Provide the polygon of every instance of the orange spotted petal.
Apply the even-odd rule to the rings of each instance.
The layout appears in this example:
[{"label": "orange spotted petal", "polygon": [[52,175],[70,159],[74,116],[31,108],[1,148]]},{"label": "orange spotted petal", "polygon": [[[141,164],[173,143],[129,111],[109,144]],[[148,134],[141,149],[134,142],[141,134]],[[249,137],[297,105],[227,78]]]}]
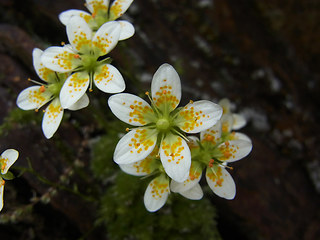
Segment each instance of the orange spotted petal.
[{"label": "orange spotted petal", "polygon": [[227,137],[231,140],[242,140],[247,141],[251,143],[252,143],[251,139],[246,135],[242,133],[237,132],[233,132]]},{"label": "orange spotted petal", "polygon": [[32,53],[33,59],[33,64],[34,68],[38,75],[40,79],[46,82],[49,82],[50,80],[55,78],[55,72],[52,70],[45,67],[41,61],[41,57],[43,53],[42,49],[34,48]]},{"label": "orange spotted petal", "polygon": [[164,175],[160,175],[160,176],[152,180],[149,184],[145,192],[144,197],[144,202],[146,209],[150,212],[154,212],[160,209],[166,202],[170,192],[169,185],[169,181]]},{"label": "orange spotted petal", "polygon": [[102,91],[108,93],[115,93],[122,92],[125,88],[125,83],[123,78],[121,74],[115,67],[110,64],[106,64],[101,66],[96,70],[94,77],[94,82],[97,87],[98,88]]},{"label": "orange spotted petal", "polygon": [[111,21],[106,23],[101,26],[95,34],[92,41],[93,45],[96,49],[96,50],[99,54],[99,56],[101,56],[105,55],[111,51],[117,44],[119,40],[121,29],[120,23],[119,23],[115,21]]},{"label": "orange spotted petal", "polygon": [[130,22],[123,20],[117,22],[120,23],[121,30],[119,40],[124,40],[129,38],[133,36],[135,32],[135,28],[134,27]]},{"label": "orange spotted petal", "polygon": [[153,150],[156,144],[157,138],[157,131],[154,129],[141,128],[137,128],[132,130],[122,137],[118,143],[115,150],[114,155],[114,161],[118,164],[127,164],[136,162],[141,160],[147,157]]},{"label": "orange spotted petal", "polygon": [[203,101],[198,101],[189,103],[179,112],[177,117],[175,121],[178,127],[182,130],[188,133],[197,133],[213,126],[220,119],[222,114],[222,110],[220,106],[216,104],[206,100],[201,100]]},{"label": "orange spotted petal", "polygon": [[51,98],[51,94],[47,91],[43,92],[41,86],[33,86],[24,90],[18,95],[17,102],[18,107],[24,110],[38,109],[48,102]]},{"label": "orange spotted petal", "polygon": [[133,1],[134,0],[116,0],[111,4],[110,9],[110,20],[114,20],[118,18],[123,15],[123,14],[129,7]]},{"label": "orange spotted petal", "polygon": [[190,150],[185,140],[179,136],[171,134],[168,134],[162,141],[160,147],[160,158],[165,171],[169,177],[178,182],[184,182],[188,177],[191,164],[191,155]]},{"label": "orange spotted petal", "polygon": [[203,170],[200,163],[198,162],[192,161],[190,169],[188,178],[184,182],[180,182],[180,183],[173,180],[171,181],[170,188],[172,192],[176,192],[180,193],[188,191],[196,185],[197,185],[201,178],[202,174],[202,170]]},{"label": "orange spotted petal", "polygon": [[111,96],[108,101],[109,106],[112,112],[122,121],[134,126],[142,126],[152,122],[154,117],[154,113],[152,109],[148,103],[144,100],[139,97],[132,94],[125,93],[116,94]]},{"label": "orange spotted petal", "polygon": [[216,145],[219,140],[220,140],[222,132],[221,123],[220,119],[217,123],[210,128],[200,132],[200,136],[201,142],[208,142],[214,144],[212,145]]},{"label": "orange spotted petal", "polygon": [[60,102],[58,98],[56,98],[49,104],[45,111],[45,113],[43,117],[42,125],[42,129],[44,134],[47,139],[51,138],[57,130],[61,122],[63,115],[63,109],[60,104]]},{"label": "orange spotted petal", "polygon": [[[7,149],[1,154],[0,158],[1,174],[6,174],[11,166],[12,166],[17,159],[19,155],[18,151],[14,149]],[[2,180],[0,176],[0,182]],[[1,186],[1,183],[0,184]]]},{"label": "orange spotted petal", "polygon": [[199,183],[197,183],[197,184],[188,190],[183,192],[179,192],[180,194],[186,198],[190,199],[191,200],[200,200],[203,196],[203,192],[201,187]]},{"label": "orange spotted petal", "polygon": [[89,104],[89,99],[87,94],[84,94],[79,100],[68,108],[68,110],[72,110],[74,111],[79,110],[88,106]]},{"label": "orange spotted petal", "polygon": [[225,169],[225,168],[219,166],[215,166],[214,169],[214,173],[211,168],[207,168],[206,173],[206,179],[209,186],[215,194],[219,196],[220,197],[231,200],[235,197],[236,191],[236,187],[233,179],[229,173]]},{"label": "orange spotted petal", "polygon": [[152,80],[151,87],[151,92],[152,98],[156,106],[163,112],[170,112],[175,109],[178,105],[180,101],[181,97],[181,87],[180,78],[178,74],[172,66],[168,64],[162,64],[159,68],[154,75]]},{"label": "orange spotted petal", "polygon": [[155,147],[151,154],[150,154],[144,159],[140,161],[129,164],[119,164],[120,169],[128,174],[136,176],[143,176],[147,175],[151,173],[158,168],[157,159],[156,161],[156,156],[158,153],[159,149],[156,147]]},{"label": "orange spotted petal", "polygon": [[70,72],[72,71],[81,64],[80,59],[75,57],[76,53],[72,50],[71,45],[66,45],[63,47],[50,47],[46,49],[41,57],[41,60],[45,67],[57,72]]},{"label": "orange spotted petal", "polygon": [[76,10],[72,9],[63,12],[59,14],[59,19],[62,24],[67,25],[71,17],[76,16],[83,18],[88,24],[89,22],[89,21],[93,19],[91,15],[92,14],[90,14],[86,12],[81,10]]},{"label": "orange spotted petal", "polygon": [[220,156],[217,158],[222,161],[231,162],[237,161],[247,156],[251,151],[252,147],[252,143],[245,140],[230,140],[232,141],[227,141],[223,143],[218,146],[218,150],[220,151]]},{"label": "orange spotted petal", "polygon": [[69,19],[69,20],[66,26],[67,33],[68,39],[73,48],[77,50],[78,52],[87,53],[91,48],[92,44],[91,39],[92,41],[92,31],[91,29],[84,19],[78,16],[74,16]]},{"label": "orange spotted petal", "polygon": [[77,73],[73,73],[70,77],[68,77],[60,91],[60,99],[62,108],[68,108],[70,107],[78,101],[85,93],[89,85],[90,79],[89,81],[89,76],[87,72],[75,72]]},{"label": "orange spotted petal", "polygon": [[88,9],[93,15],[97,14],[98,11],[102,9],[106,11],[108,11],[109,5],[109,0],[86,0],[86,6]]},{"label": "orange spotted petal", "polygon": [[221,118],[222,130],[223,133],[230,133],[232,129],[233,123],[233,118],[231,113],[226,113],[228,114],[223,114]]}]

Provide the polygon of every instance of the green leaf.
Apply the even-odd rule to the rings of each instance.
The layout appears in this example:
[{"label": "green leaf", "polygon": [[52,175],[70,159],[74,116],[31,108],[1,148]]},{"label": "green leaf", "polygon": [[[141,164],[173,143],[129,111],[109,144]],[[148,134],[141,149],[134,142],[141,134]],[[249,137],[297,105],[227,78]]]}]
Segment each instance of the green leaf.
[{"label": "green leaf", "polygon": [[6,180],[11,180],[15,178],[14,174],[10,172],[5,173],[7,174],[1,174],[1,177]]}]

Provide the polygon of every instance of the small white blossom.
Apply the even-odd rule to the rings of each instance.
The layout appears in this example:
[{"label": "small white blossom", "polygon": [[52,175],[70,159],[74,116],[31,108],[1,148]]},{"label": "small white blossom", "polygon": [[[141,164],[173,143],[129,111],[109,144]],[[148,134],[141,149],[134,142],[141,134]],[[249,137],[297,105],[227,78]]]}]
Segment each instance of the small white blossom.
[{"label": "small white blossom", "polygon": [[[17,101],[18,107],[24,110],[30,110],[35,109],[36,111],[44,105],[51,101],[51,103],[46,107],[42,123],[42,129],[44,134],[47,139],[51,138],[57,130],[61,122],[63,116],[64,110],[61,106],[59,96],[61,88],[67,78],[71,74],[63,73],[57,73],[45,67],[41,61],[41,57],[44,52],[36,47],[33,51],[33,63],[35,70],[42,82],[38,82],[33,80],[29,80],[36,83],[40,86],[35,86],[29,87],[21,92],[18,96]],[[77,110],[83,108],[87,106],[89,102],[87,95],[83,95],[79,100],[69,107],[70,110]]]},{"label": "small white blossom", "polygon": [[[129,7],[134,0],[114,0],[109,8],[109,0],[86,0],[86,6],[90,13],[81,10],[77,10],[73,9],[62,12],[59,16],[60,21],[65,25],[67,25],[71,17],[78,16],[85,20],[93,31],[97,31],[103,24],[109,21],[113,21],[121,17],[124,13]],[[124,20],[120,20],[116,22],[120,22],[121,30],[119,40],[124,40],[133,36],[135,30],[133,26],[130,22]]]},{"label": "small white blossom", "polygon": [[108,63],[108,58],[98,61],[98,58],[106,55],[117,45],[120,34],[120,24],[113,21],[106,23],[100,27],[98,31],[94,34],[84,19],[77,16],[72,16],[68,22],[67,27],[67,33],[70,44],[63,47],[50,47],[44,51],[42,58],[43,64],[48,68],[57,72],[75,72],[68,77],[62,88],[60,94],[60,100],[63,108],[68,108],[76,102],[83,96],[90,85],[90,91],[93,81],[97,88],[106,93],[115,93],[122,92],[125,88],[124,80],[121,74],[115,67]]},{"label": "small white blossom", "polygon": [[173,67],[168,64],[162,64],[153,76],[151,87],[151,106],[141,98],[131,94],[124,93],[111,96],[108,102],[112,112],[121,120],[136,127],[124,136],[120,140],[116,147],[114,155],[114,161],[119,164],[126,164],[136,162],[145,158],[151,153],[158,142],[160,151],[159,152],[161,161],[167,175],[171,178],[179,182],[183,182],[188,176],[191,163],[191,157],[190,150],[186,141],[185,133],[196,133],[201,131],[210,127],[218,121],[222,114],[222,110],[220,106],[209,101],[203,101],[191,102],[182,108],[177,108],[181,97],[181,85],[179,76]]},{"label": "small white blossom", "polygon": [[6,176],[8,173],[9,168],[12,166],[17,159],[19,154],[18,151],[17,151],[13,149],[8,149],[2,153],[0,157],[0,211],[2,210],[3,206],[3,201],[4,187]]}]

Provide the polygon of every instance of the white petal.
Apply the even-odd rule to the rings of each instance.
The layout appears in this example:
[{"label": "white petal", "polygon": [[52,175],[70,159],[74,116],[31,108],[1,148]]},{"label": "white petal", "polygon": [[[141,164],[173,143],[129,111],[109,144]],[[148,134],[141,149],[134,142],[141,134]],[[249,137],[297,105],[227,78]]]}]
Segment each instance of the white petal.
[{"label": "white petal", "polygon": [[80,61],[81,60],[74,56],[77,56],[76,52],[73,51],[70,45],[67,45],[63,47],[50,47],[46,49],[43,53],[41,57],[41,60],[45,67],[46,67],[54,71],[63,73],[64,72],[70,72],[80,65]]},{"label": "white petal", "polygon": [[121,30],[119,40],[124,40],[129,38],[133,36],[135,32],[135,28],[134,27],[130,22],[123,20],[117,22],[121,23],[120,24]]},{"label": "white petal", "polygon": [[84,94],[79,100],[68,108],[68,110],[74,110],[72,111],[79,110],[88,106],[89,104],[89,99],[87,94]]},{"label": "white petal", "polygon": [[179,113],[175,122],[176,122],[177,126],[182,130],[188,133],[197,133],[213,126],[221,117],[222,113],[222,109],[219,105],[207,100],[203,100],[201,101],[191,102],[184,107]]},{"label": "white petal", "polygon": [[111,4],[110,9],[110,19],[113,20],[117,19],[118,18],[123,15],[123,14],[129,7],[133,1],[134,0],[116,0]]},{"label": "white petal", "polygon": [[247,141],[251,143],[252,143],[251,139],[246,135],[242,133],[236,132],[232,132],[231,135],[230,139],[233,140],[242,140]]},{"label": "white petal", "polygon": [[221,156],[217,158],[222,161],[231,162],[237,161],[243,158],[248,155],[251,151],[252,147],[252,143],[244,140],[234,140],[230,141],[227,141],[219,145],[218,148],[221,153]]},{"label": "white petal", "polygon": [[207,183],[214,193],[220,197],[231,200],[235,197],[236,191],[236,187],[233,179],[229,173],[222,167],[218,166],[215,171],[216,171],[216,176],[209,167],[208,169],[207,167],[206,177]]},{"label": "white petal", "polygon": [[92,30],[84,19],[78,16],[74,16],[69,19],[69,20],[66,27],[68,39],[73,48],[80,52],[84,52],[87,53],[91,48]]},{"label": "white petal", "polygon": [[165,204],[167,199],[170,192],[169,187],[169,182],[168,180],[164,180],[164,178],[162,175],[152,180],[149,184],[144,195],[144,202],[146,209],[150,212],[154,212],[158,210]]},{"label": "white petal", "polygon": [[184,182],[180,182],[180,183],[173,180],[171,181],[170,188],[172,192],[178,192],[180,193],[185,192],[189,190],[195,186],[200,181],[202,174],[202,168],[200,163],[193,161],[192,162],[188,178]]},{"label": "white petal", "polygon": [[109,8],[109,0],[86,0],[86,6],[91,13],[92,13],[96,12],[99,8],[104,7],[107,9]]},{"label": "white petal", "polygon": [[153,150],[155,146],[157,138],[157,131],[152,129],[137,128],[132,130],[122,137],[118,143],[115,149],[114,156],[114,161],[118,164],[127,164],[139,161],[147,157]]},{"label": "white petal", "polygon": [[233,118],[231,113],[226,113],[228,114],[223,114],[221,118],[222,130],[223,133],[230,133],[232,129],[233,123]]},{"label": "white petal", "polygon": [[245,117],[239,114],[232,114],[233,119],[233,123],[232,128],[233,130],[237,130],[245,126],[247,122],[245,118],[243,118]]},{"label": "white petal", "polygon": [[45,113],[43,117],[42,125],[42,129],[44,134],[47,139],[51,138],[57,130],[61,122],[63,115],[63,109],[60,104],[60,102],[58,98],[56,98],[49,104],[45,111]]},{"label": "white petal", "polygon": [[151,87],[151,92],[152,98],[156,106],[164,112],[170,112],[177,107],[180,101],[181,97],[181,87],[180,78],[178,74],[172,66],[168,64],[162,64],[158,69],[154,75],[152,80]]},{"label": "white petal", "polygon": [[70,76],[68,78],[61,89],[60,94],[60,99],[61,105],[63,109],[69,108],[79,100],[85,93],[90,83],[89,76],[86,72],[77,72],[75,73],[74,73]]},{"label": "white petal", "polygon": [[193,148],[198,148],[199,146],[199,138],[195,136],[188,136],[188,140],[189,140],[187,143],[191,151]]},{"label": "white petal", "polygon": [[217,123],[210,128],[200,132],[200,138],[202,142],[209,142],[213,144],[214,146],[219,141],[221,137],[222,131],[221,121],[219,120]]},{"label": "white petal", "polygon": [[17,102],[18,107],[24,110],[38,109],[48,102],[51,98],[51,94],[47,91],[42,90],[44,89],[44,88],[40,86],[32,86],[24,90],[18,95]]},{"label": "white petal", "polygon": [[157,157],[156,156],[158,153],[159,150],[156,146],[153,151],[144,159],[140,161],[129,164],[119,164],[119,166],[121,169],[123,171],[129,174],[136,176],[143,176],[147,175],[151,173],[156,169],[158,168],[158,164],[156,159]]},{"label": "white petal", "polygon": [[116,94],[111,96],[108,101],[109,106],[114,115],[124,122],[130,124],[134,126],[142,126],[148,123],[150,123],[154,114],[153,110],[147,102],[139,97],[132,94],[125,93]]},{"label": "white petal", "polygon": [[4,180],[1,179],[1,176],[0,179],[0,212],[2,210],[3,206],[3,202],[4,188]]},{"label": "white petal", "polygon": [[[14,163],[17,159],[19,155],[19,152],[17,150],[13,149],[7,149],[2,153],[0,157],[1,169],[1,174],[6,174],[8,170]],[[1,178],[0,176],[0,180],[1,182]]]},{"label": "white petal", "polygon": [[184,192],[179,192],[180,194],[186,198],[193,200],[200,200],[203,196],[203,192],[201,187],[200,184],[196,184],[194,187]]},{"label": "white petal", "polygon": [[53,75],[55,74],[54,71],[51,70],[45,67],[41,61],[41,57],[43,53],[43,51],[42,50],[38,48],[34,48],[32,53],[33,59],[33,65],[36,72],[40,79],[44,81],[48,82],[49,75]]},{"label": "white petal", "polygon": [[168,134],[162,141],[160,147],[160,158],[163,166],[168,176],[177,182],[181,182],[185,181],[188,177],[191,164],[191,155],[190,150],[185,140],[178,136],[172,134]]},{"label": "white petal", "polygon": [[111,21],[106,23],[101,26],[95,34],[92,41],[93,45],[98,49],[99,53],[100,51],[99,55],[102,56],[110,52],[117,44],[119,40],[121,29],[120,23],[119,23],[115,21]]},{"label": "white petal", "polygon": [[94,76],[94,82],[97,87],[98,88],[102,91],[108,93],[117,93],[122,92],[125,88],[125,83],[123,78],[120,72],[115,67],[110,64],[106,64],[101,66],[97,69],[97,70]]},{"label": "white petal", "polygon": [[223,108],[223,114],[227,114],[230,113],[230,106],[231,104],[229,100],[230,99],[224,98],[220,100],[218,104]]},{"label": "white petal", "polygon": [[59,20],[60,20],[62,24],[67,25],[71,17],[76,16],[83,18],[87,23],[92,19],[92,16],[88,13],[84,11],[80,10],[76,10],[72,9],[63,12],[59,14]]}]

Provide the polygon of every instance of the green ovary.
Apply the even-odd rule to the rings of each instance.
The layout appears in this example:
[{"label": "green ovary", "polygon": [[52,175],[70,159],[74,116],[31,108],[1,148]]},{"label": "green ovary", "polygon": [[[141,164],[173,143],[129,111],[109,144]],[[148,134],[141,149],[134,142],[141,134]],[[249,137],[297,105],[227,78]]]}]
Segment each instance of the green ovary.
[{"label": "green ovary", "polygon": [[161,131],[165,131],[169,129],[170,125],[170,124],[169,120],[164,118],[161,118],[157,120],[156,125],[157,129]]}]

